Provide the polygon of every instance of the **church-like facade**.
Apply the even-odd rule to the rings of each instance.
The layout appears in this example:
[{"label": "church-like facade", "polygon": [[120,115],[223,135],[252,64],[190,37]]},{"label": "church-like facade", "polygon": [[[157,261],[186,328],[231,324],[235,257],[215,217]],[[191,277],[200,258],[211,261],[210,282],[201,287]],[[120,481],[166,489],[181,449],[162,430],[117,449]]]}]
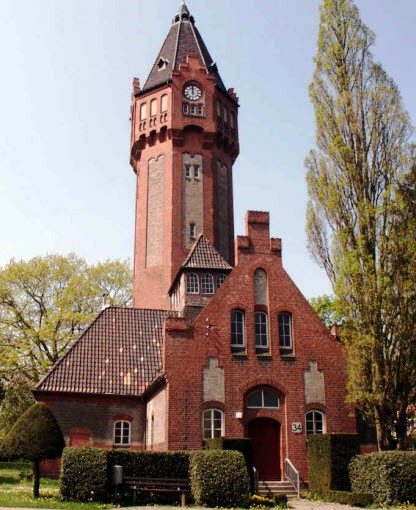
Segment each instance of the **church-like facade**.
[{"label": "church-like facade", "polygon": [[262,480],[282,480],[287,458],[307,480],[307,435],[325,432],[356,432],[355,420],[345,403],[347,374],[343,347],[322,322],[282,267],[282,241],[270,237],[268,212],[248,211],[245,234],[234,239],[232,166],[239,153],[238,126],[238,99],[233,89],[227,89],[185,4],[181,6],[143,87],[134,79],[131,112],[131,164],[137,176],[133,308],[105,308],[35,389],[36,398],[47,403],[58,420],[68,446],[84,445],[151,450],[200,449],[207,438],[223,436],[228,438],[251,437],[253,444],[254,464]]}]

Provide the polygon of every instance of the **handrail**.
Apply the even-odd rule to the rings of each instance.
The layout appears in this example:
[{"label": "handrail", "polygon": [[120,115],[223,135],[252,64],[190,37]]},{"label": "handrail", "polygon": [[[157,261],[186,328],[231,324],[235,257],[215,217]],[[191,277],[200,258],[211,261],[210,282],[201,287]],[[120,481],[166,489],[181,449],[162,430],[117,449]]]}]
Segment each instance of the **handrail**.
[{"label": "handrail", "polygon": [[254,493],[258,493],[259,489],[259,479],[258,472],[254,466],[253,467],[253,482],[254,488],[253,486],[254,492]]},{"label": "handrail", "polygon": [[291,482],[295,489],[297,493],[297,497],[299,498],[300,494],[300,479],[299,472],[288,458],[286,458],[285,461],[285,475],[287,479]]}]

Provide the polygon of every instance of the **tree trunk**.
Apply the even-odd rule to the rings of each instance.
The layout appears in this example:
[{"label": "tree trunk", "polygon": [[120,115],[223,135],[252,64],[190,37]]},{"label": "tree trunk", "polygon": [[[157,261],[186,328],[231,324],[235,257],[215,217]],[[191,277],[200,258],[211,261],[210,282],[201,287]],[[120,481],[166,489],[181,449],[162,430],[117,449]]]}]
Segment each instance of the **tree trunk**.
[{"label": "tree trunk", "polygon": [[39,496],[40,476],[40,462],[39,460],[35,460],[33,464],[33,474],[34,478],[33,493],[34,498],[38,498]]}]

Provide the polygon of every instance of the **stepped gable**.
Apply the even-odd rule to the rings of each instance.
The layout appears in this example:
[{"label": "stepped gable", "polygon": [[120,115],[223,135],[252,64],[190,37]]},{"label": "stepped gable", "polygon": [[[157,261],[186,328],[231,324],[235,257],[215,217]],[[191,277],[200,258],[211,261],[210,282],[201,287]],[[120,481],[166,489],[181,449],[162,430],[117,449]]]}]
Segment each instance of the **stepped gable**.
[{"label": "stepped gable", "polygon": [[207,67],[209,74],[215,75],[217,87],[227,94],[227,92],[216,65],[211,56],[198,30],[195,26],[195,21],[185,4],[182,4],[178,12],[174,18],[171,27],[140,94],[167,82],[172,78],[172,71],[178,71],[181,63],[186,63],[187,55],[198,56],[200,64]]},{"label": "stepped gable", "polygon": [[177,314],[169,311],[110,307],[102,311],[63,357],[54,366],[35,388],[35,392],[46,391],[107,395],[140,396],[158,375],[162,367],[163,329],[165,317]]},{"label": "stepped gable", "polygon": [[232,266],[223,258],[211,242],[207,238],[203,233],[198,238],[187,257],[180,268],[216,269],[221,270],[233,270]]}]

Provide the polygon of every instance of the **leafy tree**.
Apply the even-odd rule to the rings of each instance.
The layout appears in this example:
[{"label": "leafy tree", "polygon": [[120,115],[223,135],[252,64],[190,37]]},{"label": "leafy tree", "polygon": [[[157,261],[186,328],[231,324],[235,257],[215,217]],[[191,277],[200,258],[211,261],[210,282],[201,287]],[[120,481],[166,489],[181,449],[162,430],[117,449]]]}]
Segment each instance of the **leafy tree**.
[{"label": "leafy tree", "polygon": [[36,402],[32,393],[32,386],[28,380],[24,376],[16,375],[6,386],[4,398],[0,405],[0,442],[12,427],[26,410]]},{"label": "leafy tree", "polygon": [[371,49],[375,39],[374,34],[362,22],[353,0],[324,0],[321,10],[315,73],[309,90],[315,112],[317,135],[315,148],[306,160],[309,201],[307,212],[308,246],[314,258],[326,271],[345,317],[345,341],[349,348],[349,399],[358,405],[363,414],[376,420],[379,448],[405,448],[407,421],[416,405],[416,306],[415,186],[414,149],[411,144],[412,128],[396,85],[379,64],[374,62]]},{"label": "leafy tree", "polygon": [[24,375],[31,381],[38,381],[68,348],[71,343],[93,319],[102,308],[104,299],[106,305],[125,306],[130,305],[132,276],[128,261],[108,261],[89,266],[85,260],[73,254],[65,256],[51,254],[43,257],[36,257],[28,261],[12,261],[0,270],[0,377],[9,380],[17,373]]},{"label": "leafy tree", "polygon": [[47,406],[43,403],[34,403],[19,419],[6,436],[2,445],[2,453],[11,458],[26,459],[33,462],[34,483],[33,490],[33,494],[35,498],[39,498],[40,466],[40,461],[46,459],[52,459],[60,457],[65,444],[63,436],[59,426],[56,420]]},{"label": "leafy tree", "polygon": [[311,298],[310,303],[319,316],[328,328],[330,328],[335,325],[341,325],[344,321],[343,315],[340,310],[339,302],[335,296],[325,294],[320,296]]}]

